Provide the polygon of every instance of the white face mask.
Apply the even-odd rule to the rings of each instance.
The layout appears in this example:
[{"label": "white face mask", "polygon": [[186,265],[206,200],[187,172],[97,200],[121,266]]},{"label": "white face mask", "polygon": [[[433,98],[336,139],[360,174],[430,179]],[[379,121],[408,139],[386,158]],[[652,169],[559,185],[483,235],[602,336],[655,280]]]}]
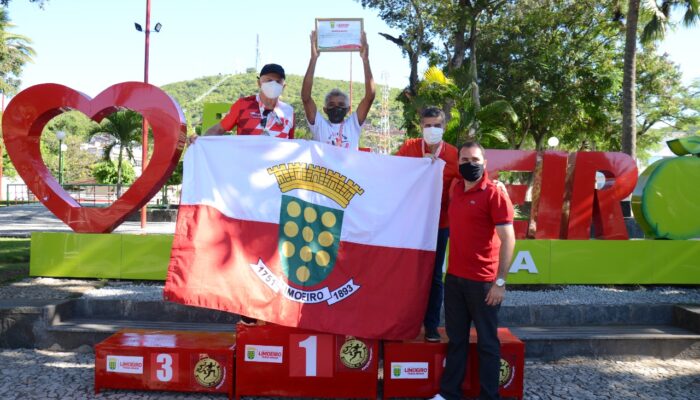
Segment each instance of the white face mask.
[{"label": "white face mask", "polygon": [[423,133],[423,137],[425,141],[428,145],[433,145],[439,143],[443,137],[444,129],[439,127],[424,127],[422,133]]},{"label": "white face mask", "polygon": [[261,89],[265,96],[271,99],[275,99],[279,97],[282,92],[284,87],[280,84],[275,81],[269,81],[261,84]]}]

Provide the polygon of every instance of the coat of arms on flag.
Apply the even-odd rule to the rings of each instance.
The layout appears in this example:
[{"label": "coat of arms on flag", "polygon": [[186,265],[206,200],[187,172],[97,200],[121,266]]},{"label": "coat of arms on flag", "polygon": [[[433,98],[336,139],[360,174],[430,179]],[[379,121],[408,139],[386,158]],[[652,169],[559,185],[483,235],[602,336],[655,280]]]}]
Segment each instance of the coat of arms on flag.
[{"label": "coat of arms on flag", "polygon": [[[250,265],[264,283],[276,292],[282,291],[282,295],[293,301],[308,303],[318,303],[324,301],[331,305],[346,298],[356,292],[360,287],[351,279],[334,289],[326,286],[312,290],[305,290],[323,282],[333,270],[338,254],[340,243],[344,210],[316,204],[288,195],[282,195],[280,211],[278,237],[278,247],[280,263],[288,283],[273,274],[261,258],[257,264]],[[281,193],[302,189],[319,193],[334,201],[337,206],[344,208],[348,206],[353,197],[365,193],[361,187],[338,172],[316,165],[298,162],[274,166],[267,169],[268,173],[275,176]]]},{"label": "coat of arms on flag", "polygon": [[439,216],[443,163],[437,161],[354,152],[315,142],[257,137],[202,137],[186,152],[181,201],[164,295],[166,299],[186,304],[223,310],[283,325],[367,338],[403,339],[415,337],[420,329],[432,274]]}]

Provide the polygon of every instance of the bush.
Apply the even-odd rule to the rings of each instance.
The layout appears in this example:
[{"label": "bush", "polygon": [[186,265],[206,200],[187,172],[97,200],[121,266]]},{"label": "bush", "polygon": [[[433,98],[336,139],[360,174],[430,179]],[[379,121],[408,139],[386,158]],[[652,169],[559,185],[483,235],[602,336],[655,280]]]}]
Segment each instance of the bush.
[{"label": "bush", "polygon": [[[117,164],[113,161],[103,161],[92,166],[92,176],[101,184],[117,184],[118,177],[117,168]],[[122,163],[122,184],[131,184],[136,178],[134,170],[130,163],[125,160]]]}]

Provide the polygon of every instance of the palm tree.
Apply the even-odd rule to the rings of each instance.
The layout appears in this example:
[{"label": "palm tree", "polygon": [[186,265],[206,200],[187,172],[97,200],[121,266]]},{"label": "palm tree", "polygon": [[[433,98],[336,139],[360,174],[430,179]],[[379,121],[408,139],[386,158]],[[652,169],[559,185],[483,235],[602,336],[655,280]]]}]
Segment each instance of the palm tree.
[{"label": "palm tree", "polygon": [[32,61],[32,57],[36,54],[31,45],[31,40],[25,36],[9,32],[8,29],[15,27],[9,20],[5,9],[0,8],[0,92],[3,94],[13,94],[18,88],[20,84],[19,76],[25,63]]},{"label": "palm tree", "polygon": [[122,163],[125,150],[128,159],[134,161],[133,147],[141,142],[142,122],[142,118],[140,114],[130,110],[120,110],[106,117],[100,124],[89,131],[88,135],[91,137],[98,135],[107,135],[111,137],[112,141],[104,150],[104,159],[111,162],[110,155],[115,146],[118,146],[117,171],[117,197],[121,196],[122,174]]},{"label": "palm tree", "polygon": [[518,118],[510,103],[504,100],[497,100],[485,105],[480,105],[474,98],[475,82],[472,82],[464,91],[460,88],[438,68],[433,66],[426,71],[422,80],[418,86],[418,95],[415,100],[416,106],[420,108],[431,105],[443,105],[449,102],[453,105],[450,110],[450,118],[445,131],[445,140],[454,143],[460,142],[466,139],[481,141],[490,147],[501,147],[508,144],[506,133],[510,125],[518,123]]},{"label": "palm tree", "polygon": [[[30,46],[31,40],[24,36],[8,32],[14,25],[10,23],[5,9],[0,9],[0,93],[3,97],[7,94],[14,94],[20,85],[20,81],[18,78],[24,66],[27,62],[31,62],[35,52]],[[3,176],[4,148],[0,139],[0,184]],[[2,196],[2,189],[0,186],[0,199]],[[2,136],[2,132],[0,132],[0,137]]]},{"label": "palm tree", "polygon": [[700,20],[700,0],[664,0],[660,2],[656,0],[628,0],[623,77],[623,92],[622,101],[623,105],[622,116],[623,120],[622,133],[622,151],[636,159],[636,95],[635,91],[636,81],[636,55],[638,20],[641,7],[652,14],[648,23],[644,26],[641,38],[641,43],[648,43],[663,38],[668,27],[670,14],[673,9],[680,8],[684,11],[683,22],[685,26],[691,26]]}]

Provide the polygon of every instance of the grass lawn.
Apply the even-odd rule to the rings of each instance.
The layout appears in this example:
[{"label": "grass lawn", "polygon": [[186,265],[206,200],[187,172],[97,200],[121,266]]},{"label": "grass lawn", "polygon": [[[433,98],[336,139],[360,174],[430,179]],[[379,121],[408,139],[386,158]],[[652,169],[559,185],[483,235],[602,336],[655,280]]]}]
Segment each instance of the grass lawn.
[{"label": "grass lawn", "polygon": [[0,283],[24,278],[28,276],[29,270],[30,244],[30,238],[0,238]]}]

